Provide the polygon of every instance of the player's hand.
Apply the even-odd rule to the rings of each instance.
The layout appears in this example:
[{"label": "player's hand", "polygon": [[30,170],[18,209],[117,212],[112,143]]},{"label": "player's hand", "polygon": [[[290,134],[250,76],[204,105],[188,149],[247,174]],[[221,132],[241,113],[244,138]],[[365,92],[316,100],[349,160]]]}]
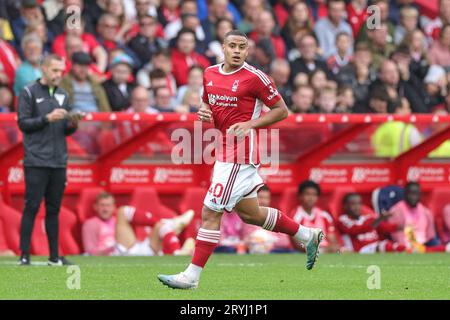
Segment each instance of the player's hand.
[{"label": "player's hand", "polygon": [[243,137],[247,135],[250,131],[252,128],[252,127],[251,123],[247,121],[248,122],[243,122],[237,123],[229,127],[227,131],[228,134],[233,134],[237,136],[238,137]]},{"label": "player's hand", "polygon": [[200,121],[207,122],[212,122],[212,111],[206,108],[202,107],[201,107],[197,113]]},{"label": "player's hand", "polygon": [[68,118],[69,122],[76,124],[86,115],[84,112],[78,111],[75,111],[67,113],[66,118],[67,120]]},{"label": "player's hand", "polygon": [[381,220],[386,220],[393,216],[393,213],[385,210],[383,210],[380,215],[380,217],[383,219]]},{"label": "player's hand", "polygon": [[46,115],[47,118],[49,122],[54,122],[62,120],[66,117],[68,113],[67,110],[66,110],[62,108],[57,108],[53,110],[53,111]]}]

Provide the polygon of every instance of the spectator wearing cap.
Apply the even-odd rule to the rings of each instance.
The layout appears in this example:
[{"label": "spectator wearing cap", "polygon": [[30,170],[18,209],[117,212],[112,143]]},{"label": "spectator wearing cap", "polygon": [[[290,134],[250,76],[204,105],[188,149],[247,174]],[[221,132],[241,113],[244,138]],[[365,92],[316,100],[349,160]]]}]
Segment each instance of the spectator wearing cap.
[{"label": "spectator wearing cap", "polygon": [[28,34],[23,37],[22,42],[22,49],[24,53],[25,59],[16,71],[15,75],[14,84],[14,95],[19,96],[22,89],[29,83],[36,80],[42,76],[42,73],[40,68],[40,64],[43,58],[43,46],[42,42],[39,37],[35,34]]},{"label": "spectator wearing cap", "polygon": [[329,79],[332,79],[332,74],[327,65],[318,55],[318,45],[316,37],[312,34],[307,34],[302,36],[297,40],[298,48],[300,53],[300,57],[291,62],[291,78],[295,77],[299,73],[304,73],[308,75],[312,74],[316,69],[320,69],[324,71]]},{"label": "spectator wearing cap", "polygon": [[268,10],[263,10],[256,19],[255,27],[253,31],[249,34],[249,38],[253,39],[257,43],[261,40],[265,39],[269,39],[274,52],[277,58],[286,58],[286,49],[284,41],[281,37],[276,31],[276,25],[273,14]]},{"label": "spectator wearing cap", "polygon": [[[81,50],[89,54],[95,61],[98,70],[103,73],[106,69],[107,65],[107,53],[103,47],[99,43],[92,33],[85,32],[85,20],[81,17],[79,25],[73,26],[67,21],[64,26],[64,31],[56,37],[53,43],[52,47],[52,51],[70,61],[70,57],[66,49],[66,38],[69,36],[73,36],[80,37],[82,41],[82,48]],[[67,19],[71,19],[70,15]]]},{"label": "spectator wearing cap", "polygon": [[131,58],[125,54],[119,54],[113,58],[111,64],[110,68],[111,72],[111,78],[103,83],[103,87],[105,91],[109,101],[112,111],[122,111],[129,107],[130,103],[130,97],[131,93],[135,86],[134,84],[129,82],[129,79],[132,74],[133,66],[133,62]]},{"label": "spectator wearing cap", "polygon": [[444,67],[450,67],[450,24],[448,24],[443,26],[439,34],[439,38],[433,42],[429,49],[429,53],[428,55],[431,64],[440,65]]},{"label": "spectator wearing cap", "polygon": [[20,16],[12,21],[11,25],[15,40],[15,44],[16,48],[20,48],[20,42],[23,37],[26,28],[29,23],[33,21],[45,21],[42,9],[39,5],[36,0],[22,0],[20,7]]},{"label": "spectator wearing cap", "polygon": [[445,98],[444,98],[447,94],[447,75],[444,68],[438,65],[431,65],[424,79],[425,97],[425,103],[427,106],[428,110],[431,110],[438,105],[444,103]]},{"label": "spectator wearing cap", "polygon": [[182,29],[178,34],[176,42],[176,47],[172,49],[171,55],[172,65],[177,67],[172,69],[172,73],[176,81],[177,86],[181,86],[187,84],[188,72],[189,68],[194,65],[199,65],[205,68],[209,67],[210,63],[204,56],[195,52],[195,47],[196,43],[195,34],[192,30],[188,29]]},{"label": "spectator wearing cap", "polygon": [[89,67],[92,62],[90,55],[84,52],[74,52],[71,58],[72,68],[69,73],[65,76],[61,82],[61,87],[68,91],[70,103],[73,107],[73,109],[85,112],[110,112],[111,108],[105,92],[101,84],[94,80],[89,73]]},{"label": "spectator wearing cap", "polygon": [[149,14],[139,16],[138,20],[139,26],[139,31],[137,35],[129,41],[127,46],[132,50],[139,59],[141,64],[138,67],[140,68],[150,61],[155,53],[162,48],[166,46],[166,42],[157,37],[157,19]]},{"label": "spectator wearing cap", "polygon": [[325,58],[327,58],[335,52],[336,52],[335,41],[336,43],[336,37],[339,33],[344,32],[352,36],[352,30],[349,24],[344,20],[345,12],[345,2],[342,0],[330,0],[327,2],[328,10],[328,16],[317,21],[314,27],[314,31],[318,39],[320,48],[322,49],[322,53]]}]

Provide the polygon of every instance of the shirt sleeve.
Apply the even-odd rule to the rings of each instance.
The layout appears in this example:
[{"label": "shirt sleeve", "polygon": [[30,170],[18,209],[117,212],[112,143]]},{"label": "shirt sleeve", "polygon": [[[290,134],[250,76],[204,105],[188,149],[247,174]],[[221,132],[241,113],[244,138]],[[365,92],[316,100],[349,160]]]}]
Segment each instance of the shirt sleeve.
[{"label": "shirt sleeve", "polygon": [[266,74],[259,70],[255,70],[255,83],[254,88],[256,97],[263,102],[266,106],[271,107],[281,99],[281,96],[271,78],[269,78]]},{"label": "shirt sleeve", "polygon": [[203,79],[203,88],[202,101],[206,104],[208,104],[208,100],[206,86],[206,78],[204,74]]}]

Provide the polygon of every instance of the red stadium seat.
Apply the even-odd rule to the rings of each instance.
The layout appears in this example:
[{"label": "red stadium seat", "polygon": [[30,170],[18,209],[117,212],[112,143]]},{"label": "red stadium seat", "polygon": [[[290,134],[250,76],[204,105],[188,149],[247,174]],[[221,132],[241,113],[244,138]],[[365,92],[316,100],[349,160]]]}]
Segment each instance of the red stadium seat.
[{"label": "red stadium seat", "polygon": [[333,217],[335,219],[339,218],[338,217],[342,212],[342,203],[344,196],[348,193],[356,192],[356,189],[353,187],[338,187],[332,192],[330,200],[328,205],[328,209],[330,213]]},{"label": "red stadium seat", "polygon": [[4,203],[0,196],[0,233],[3,233],[0,236],[8,248],[13,251],[17,254],[20,254],[19,243],[20,245],[20,233],[21,213],[9,206]]},{"label": "red stadium seat", "polygon": [[[161,219],[166,218],[172,218],[176,216],[175,212],[161,203],[157,193],[155,189],[151,187],[137,187],[134,191],[131,197],[130,205],[140,209],[149,211]],[[140,241],[144,240],[148,236],[149,232],[149,228],[144,226],[135,227],[136,236]]]},{"label": "red stadium seat", "polygon": [[436,188],[431,192],[430,199],[428,206],[434,217],[437,231],[438,235],[442,240],[444,237],[444,227],[443,210],[446,205],[450,203],[450,188]]},{"label": "red stadium seat", "polygon": [[195,238],[198,230],[201,225],[201,216],[203,204],[203,201],[207,191],[207,189],[199,187],[194,187],[186,190],[184,194],[180,203],[179,208],[180,213],[183,213],[190,209],[194,210],[195,213],[193,221],[189,224],[183,232],[180,237],[182,241],[190,237]]},{"label": "red stadium seat", "polygon": [[297,198],[297,192],[298,188],[294,187],[288,187],[290,188],[286,188],[282,194],[281,199],[279,205],[279,209],[283,212],[291,217],[292,217],[293,213],[294,213],[293,210],[297,207],[298,203]]},{"label": "red stadium seat", "polygon": [[[64,207],[61,207],[59,220],[60,224],[59,229],[59,251],[60,255],[76,255],[81,253],[81,249],[77,241],[78,236],[78,219],[75,213]],[[37,255],[49,255],[48,242],[45,229],[45,206],[41,205],[38,215],[36,219],[32,237],[31,248],[31,253]]]},{"label": "red stadium seat", "polygon": [[86,219],[93,215],[93,206],[96,198],[99,193],[105,191],[102,187],[93,187],[91,188],[87,188],[82,190],[79,196],[78,205],[77,203],[76,209],[77,213],[80,223],[84,223]]}]

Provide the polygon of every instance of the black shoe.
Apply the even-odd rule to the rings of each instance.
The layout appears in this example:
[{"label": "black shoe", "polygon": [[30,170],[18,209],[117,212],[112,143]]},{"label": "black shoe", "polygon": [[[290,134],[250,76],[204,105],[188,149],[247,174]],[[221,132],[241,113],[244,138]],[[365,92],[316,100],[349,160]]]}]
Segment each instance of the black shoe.
[{"label": "black shoe", "polygon": [[70,265],[74,265],[64,257],[62,256],[57,259],[59,260],[49,259],[48,261],[48,265],[51,266],[57,266]]},{"label": "black shoe", "polygon": [[31,264],[30,257],[28,254],[22,254],[19,261],[18,260],[18,265],[21,266],[27,266]]}]

